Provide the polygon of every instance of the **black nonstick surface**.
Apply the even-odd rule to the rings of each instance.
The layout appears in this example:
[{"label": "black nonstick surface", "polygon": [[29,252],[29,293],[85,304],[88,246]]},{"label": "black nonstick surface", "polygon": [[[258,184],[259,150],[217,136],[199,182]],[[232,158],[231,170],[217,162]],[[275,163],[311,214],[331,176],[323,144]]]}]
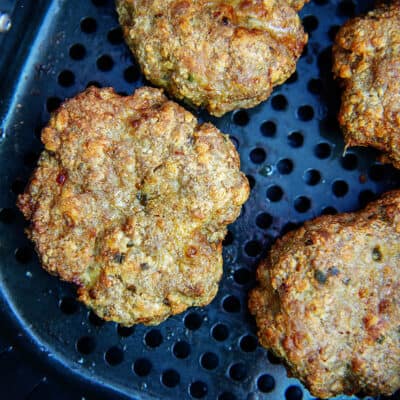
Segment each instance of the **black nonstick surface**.
[{"label": "black nonstick surface", "polygon": [[40,131],[62,100],[73,96],[91,84],[114,87],[119,92],[130,93],[145,82],[122,38],[112,0],[59,0],[19,1],[1,0],[0,7],[12,9],[13,29],[0,35],[0,303],[0,398],[9,399],[205,399],[278,399],[297,400],[312,398],[296,379],[288,378],[284,366],[257,343],[255,325],[247,309],[247,292],[255,284],[255,269],[260,258],[265,255],[274,239],[305,221],[321,214],[359,209],[377,195],[400,184],[400,173],[375,161],[377,153],[367,149],[349,149],[344,156],[343,140],[336,121],[340,93],[331,76],[331,44],[338,27],[349,17],[371,8],[372,1],[313,0],[300,13],[311,40],[299,62],[297,71],[288,82],[276,89],[268,101],[251,110],[240,110],[217,120],[199,112],[200,119],[210,120],[231,136],[241,155],[242,167],[251,182],[251,196],[237,222],[231,226],[224,244],[224,274],[217,297],[208,307],[191,310],[171,318],[157,327],[134,326],[131,330],[103,322],[74,300],[75,289],[42,271],[31,244],[24,235],[25,222],[15,206],[16,197],[24,188],[41,150]]}]

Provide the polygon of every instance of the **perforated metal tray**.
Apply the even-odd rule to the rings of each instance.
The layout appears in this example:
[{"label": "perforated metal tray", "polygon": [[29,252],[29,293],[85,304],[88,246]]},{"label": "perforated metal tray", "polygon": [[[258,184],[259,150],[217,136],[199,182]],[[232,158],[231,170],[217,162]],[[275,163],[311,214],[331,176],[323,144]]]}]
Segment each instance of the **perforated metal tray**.
[{"label": "perforated metal tray", "polygon": [[149,399],[283,399],[292,400],[309,399],[310,395],[297,380],[287,377],[284,366],[257,343],[255,325],[247,310],[247,292],[254,284],[256,266],[275,238],[305,221],[321,214],[358,209],[381,192],[400,185],[400,174],[392,168],[375,162],[376,152],[365,149],[351,149],[343,156],[343,141],[336,120],[340,94],[330,74],[332,40],[338,28],[346,19],[371,7],[372,1],[313,0],[301,13],[310,41],[292,78],[276,90],[268,101],[251,110],[241,110],[216,120],[201,111],[199,118],[213,121],[222,131],[230,134],[241,155],[242,166],[252,185],[251,196],[238,221],[230,227],[224,246],[224,274],[217,297],[209,307],[189,310],[153,328],[139,326],[129,329],[103,322],[74,300],[74,288],[43,272],[31,245],[23,233],[25,222],[15,206],[16,197],[23,189],[41,151],[40,130],[63,99],[73,96],[90,84],[115,87],[118,92],[130,93],[144,82],[137,66],[123,41],[112,0],[72,0],[6,1],[1,4],[14,7],[12,31],[0,35],[0,116],[1,126],[0,149],[0,306],[1,313],[0,340],[0,390],[4,399],[117,399],[122,398]]}]

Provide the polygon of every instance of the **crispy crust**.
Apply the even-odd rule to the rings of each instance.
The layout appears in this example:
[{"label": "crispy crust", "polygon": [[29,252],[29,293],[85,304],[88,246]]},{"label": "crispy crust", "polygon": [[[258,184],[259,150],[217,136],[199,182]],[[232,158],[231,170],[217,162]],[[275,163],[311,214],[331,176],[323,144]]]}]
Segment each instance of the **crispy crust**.
[{"label": "crispy crust", "polygon": [[336,78],[340,80],[343,86],[342,104],[339,115],[339,121],[344,133],[347,146],[372,146],[383,152],[383,160],[391,163],[398,168],[400,167],[400,1],[396,0],[390,5],[386,5],[382,2],[378,3],[378,8],[364,16],[359,17],[349,21],[341,28],[336,37],[333,53],[334,60],[333,71]]},{"label": "crispy crust", "polygon": [[133,96],[121,97],[111,89],[90,88],[62,105],[42,133],[45,150],[25,192],[18,200],[18,206],[31,223],[28,233],[35,245],[44,267],[47,271],[79,286],[79,298],[102,318],[126,325],[138,323],[157,324],[171,315],[182,312],[188,307],[208,304],[216,294],[222,271],[221,242],[226,232],[226,225],[234,221],[249,193],[248,182],[239,169],[239,157],[230,140],[210,124],[198,125],[194,116],[164,96],[161,90],[141,87]]},{"label": "crispy crust", "polygon": [[206,0],[116,0],[117,8],[126,41],[138,60],[147,79],[156,85],[165,88],[175,97],[197,106],[206,107],[211,114],[219,116],[236,108],[246,108],[253,107],[269,97],[273,87],[284,82],[295,70],[297,60],[300,56],[307,39],[296,10],[301,8],[306,1],[258,0]]},{"label": "crispy crust", "polygon": [[322,398],[332,397],[341,393],[352,394],[361,392],[373,395],[390,394],[400,387],[400,257],[400,191],[392,191],[360,212],[329,216],[323,216],[307,223],[301,228],[286,235],[275,244],[266,260],[261,263],[256,274],[260,285],[250,293],[249,307],[257,322],[260,343],[285,360],[291,374],[301,379],[308,387],[313,395]]}]

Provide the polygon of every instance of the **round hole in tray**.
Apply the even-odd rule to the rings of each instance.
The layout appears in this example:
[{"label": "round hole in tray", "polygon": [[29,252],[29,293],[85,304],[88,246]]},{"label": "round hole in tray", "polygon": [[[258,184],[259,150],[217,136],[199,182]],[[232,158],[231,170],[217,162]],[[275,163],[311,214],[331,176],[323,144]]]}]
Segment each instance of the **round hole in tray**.
[{"label": "round hole in tray", "polygon": [[250,119],[248,112],[244,110],[239,110],[233,113],[233,122],[237,125],[241,126],[245,126],[249,123]]},{"label": "round hole in tray", "polygon": [[250,175],[246,175],[246,179],[247,178],[249,183],[250,189],[253,189],[255,185],[256,182],[254,177]]},{"label": "round hole in tray", "polygon": [[60,106],[62,102],[62,100],[58,97],[54,97],[54,96],[48,98],[46,104],[46,108],[49,113],[51,113],[57,110]]},{"label": "round hole in tray", "polygon": [[265,121],[261,126],[261,132],[264,136],[269,137],[274,137],[276,133],[277,130],[276,123],[272,121]]},{"label": "round hole in tray", "polygon": [[323,208],[321,214],[324,215],[334,215],[338,213],[338,212],[335,208],[331,206],[326,206],[328,207]]},{"label": "round hole in tray", "polygon": [[258,215],[256,219],[256,224],[259,228],[263,229],[267,229],[271,227],[273,220],[273,216],[268,213],[265,212]]},{"label": "round hole in tray", "polygon": [[293,132],[288,135],[288,145],[294,148],[298,148],[302,146],[303,146],[304,141],[304,137],[302,133],[298,132]]},{"label": "round hole in tray", "polygon": [[207,352],[203,354],[202,355],[200,359],[200,363],[203,368],[209,370],[213,370],[217,368],[219,363],[219,359],[217,355],[215,353],[211,352]]},{"label": "round hole in tray", "polygon": [[123,33],[121,27],[120,28],[119,26],[112,29],[108,32],[107,37],[108,40],[111,44],[116,45],[123,43]]},{"label": "round hole in tray", "polygon": [[285,235],[285,234],[298,228],[299,226],[299,224],[288,221],[282,228],[281,231],[281,235]]},{"label": "round hole in tray", "polygon": [[116,346],[113,346],[106,351],[104,356],[105,360],[110,366],[114,366],[118,365],[123,362],[124,357],[124,353],[122,349]]},{"label": "round hole in tray", "polygon": [[73,45],[72,45],[69,50],[69,54],[72,60],[81,60],[85,58],[86,54],[86,49],[83,44],[77,43]]},{"label": "round hole in tray", "polygon": [[340,1],[337,7],[337,13],[339,16],[348,17],[354,17],[355,15],[355,5],[353,1],[354,0],[343,0],[341,1]]},{"label": "round hole in tray", "polygon": [[375,164],[371,166],[368,172],[368,175],[372,181],[376,182],[380,182],[384,179],[385,175],[385,166],[381,164]]},{"label": "round hole in tray", "polygon": [[240,312],[241,307],[240,302],[240,301],[237,297],[233,295],[230,295],[224,299],[222,305],[224,310],[229,313],[235,313]]},{"label": "round hole in tray", "polygon": [[90,311],[88,316],[89,322],[93,325],[97,327],[103,326],[105,324],[105,320],[104,320],[98,316],[92,311]]},{"label": "round hole in tray", "polygon": [[335,196],[338,197],[343,197],[347,194],[349,190],[349,186],[345,181],[341,180],[338,180],[334,182],[332,186],[332,190]]},{"label": "round hole in tray", "polygon": [[32,259],[33,254],[32,250],[28,247],[22,247],[15,250],[15,257],[18,262],[22,264],[26,264],[30,262]]},{"label": "round hole in tray", "polygon": [[262,250],[262,246],[260,242],[255,240],[250,240],[252,241],[247,242],[244,249],[246,254],[250,257],[256,257],[260,254]]},{"label": "round hole in tray", "polygon": [[237,270],[236,270],[234,274],[234,279],[237,284],[241,285],[245,285],[249,283],[251,279],[251,274],[249,270],[245,268],[241,268]]},{"label": "round hole in tray", "polygon": [[280,94],[281,95],[276,95],[272,98],[271,103],[272,108],[276,111],[283,111],[287,109],[288,107],[288,102],[285,96]]},{"label": "round hole in tray", "polygon": [[353,170],[357,168],[358,164],[358,159],[356,155],[352,153],[348,153],[344,155],[340,160],[342,167],[347,170]]},{"label": "round hole in tray", "polygon": [[226,235],[224,239],[223,240],[223,246],[228,246],[233,244],[234,240],[234,236],[232,232],[228,230]]},{"label": "round hole in tray", "polygon": [[264,162],[266,158],[266,153],[264,149],[260,148],[255,148],[257,149],[253,149],[250,153],[250,158],[252,162],[256,164],[260,164]]},{"label": "round hole in tray", "polygon": [[245,364],[241,362],[234,364],[229,368],[229,375],[232,380],[237,381],[242,381],[246,378],[247,374],[247,368]]},{"label": "round hole in tray", "polygon": [[308,197],[304,196],[300,196],[296,198],[294,202],[294,207],[298,213],[304,213],[310,210],[312,203],[311,205],[311,201]]},{"label": "round hole in tray", "polygon": [[329,144],[327,143],[320,143],[315,147],[314,152],[317,158],[322,159],[326,159],[330,157],[331,153],[331,148]]},{"label": "round hole in tray", "polygon": [[80,25],[81,31],[85,33],[92,33],[96,32],[97,28],[97,23],[95,19],[91,17],[87,17],[83,19],[82,18]]},{"label": "round hole in tray", "polygon": [[321,175],[319,171],[314,169],[310,169],[304,172],[303,178],[306,184],[312,186],[314,186],[321,182]]},{"label": "round hole in tray", "polygon": [[340,28],[340,25],[333,25],[329,28],[328,33],[328,35],[331,41],[335,41],[334,40]]},{"label": "round hole in tray", "polygon": [[331,66],[333,62],[332,59],[332,49],[330,45],[323,50],[319,53],[317,62],[318,66],[320,69],[321,73],[326,74],[331,74]]},{"label": "round hole in tray", "polygon": [[318,95],[319,94],[322,92],[323,86],[322,81],[319,79],[312,78],[308,83],[307,87],[310,93]]},{"label": "round hole in tray", "polygon": [[219,323],[213,327],[211,333],[213,338],[218,341],[224,341],[228,338],[229,334],[229,332],[228,328],[225,324]]},{"label": "round hole in tray", "polygon": [[317,18],[313,15],[309,15],[303,18],[303,24],[304,28],[307,33],[310,33],[318,28],[319,23]]},{"label": "round hole in tray", "polygon": [[98,58],[96,63],[99,70],[106,72],[110,71],[113,67],[114,66],[114,62],[111,56],[110,56],[106,54],[104,55],[102,55]]},{"label": "round hole in tray", "polygon": [[291,173],[293,171],[294,165],[292,160],[288,159],[283,159],[278,162],[277,167],[278,172],[283,175],[287,175]]},{"label": "round hole in tray", "polygon": [[196,381],[192,383],[191,383],[189,387],[189,392],[192,398],[202,398],[206,396],[208,392],[208,388],[207,384],[201,381]]},{"label": "round hole in tray", "polygon": [[267,190],[267,198],[272,202],[277,202],[281,200],[283,196],[283,191],[281,187],[277,185],[271,185]]},{"label": "round hole in tray", "polygon": [[123,73],[124,78],[127,83],[133,83],[139,80],[141,74],[138,66],[134,65],[131,65],[125,69]]},{"label": "round hole in tray", "polygon": [[247,352],[252,352],[256,350],[258,345],[258,342],[256,338],[252,335],[245,335],[240,339],[240,343],[239,344],[242,351]]},{"label": "round hole in tray", "polygon": [[88,88],[92,86],[99,88],[103,87],[102,86],[98,81],[89,81],[86,86],[86,88]]},{"label": "round hole in tray", "polygon": [[233,393],[229,392],[223,392],[218,396],[218,400],[237,400],[237,398]]},{"label": "round hole in tray", "polygon": [[297,82],[299,77],[298,73],[296,70],[287,80],[285,83],[287,84],[291,84]]},{"label": "round hole in tray", "polygon": [[96,342],[94,338],[90,336],[84,336],[80,338],[79,338],[76,343],[76,348],[78,352],[84,355],[88,355],[94,352],[94,351],[96,347]]},{"label": "round hole in tray", "polygon": [[58,82],[61,86],[65,87],[69,87],[73,85],[75,82],[75,76],[73,72],[69,70],[63,70],[58,76]]},{"label": "round hole in tray", "polygon": [[291,386],[287,388],[285,392],[285,398],[288,400],[301,400],[303,397],[303,393],[300,387],[296,386]]},{"label": "round hole in tray", "polygon": [[149,375],[152,369],[152,365],[150,361],[148,359],[144,358],[140,358],[135,361],[133,366],[133,370],[137,376],[138,375],[140,377],[144,377]]},{"label": "round hole in tray", "polygon": [[175,343],[173,347],[173,353],[175,356],[176,357],[180,359],[184,359],[188,357],[190,353],[190,346],[188,342],[184,341],[179,341]]},{"label": "round hole in tray", "polygon": [[363,208],[369,203],[374,200],[375,200],[376,196],[374,192],[368,189],[364,190],[359,193],[359,203],[361,208]]},{"label": "round hole in tray", "polygon": [[190,312],[190,313],[186,315],[184,322],[186,328],[190,330],[197,330],[201,327],[203,319],[201,315],[195,312]]},{"label": "round hole in tray", "polygon": [[272,376],[268,374],[264,374],[259,377],[257,381],[257,386],[260,391],[264,393],[268,393],[274,390],[275,386],[275,380]]},{"label": "round hole in tray", "polygon": [[314,117],[314,112],[313,108],[309,105],[305,105],[298,108],[297,113],[298,118],[302,121],[309,121],[313,119]]},{"label": "round hole in tray", "polygon": [[155,348],[160,346],[163,340],[163,338],[161,332],[157,329],[153,329],[146,333],[145,338],[145,344],[151,348]]},{"label": "round hole in tray", "polygon": [[126,327],[119,325],[118,325],[117,330],[118,336],[126,338],[132,335],[134,331],[134,327]]},{"label": "round hole in tray", "polygon": [[277,365],[281,363],[281,359],[275,355],[275,354],[270,351],[268,351],[267,356],[270,363],[274,365]]},{"label": "round hole in tray", "polygon": [[162,373],[161,380],[164,386],[171,388],[176,387],[180,382],[180,376],[178,372],[176,370],[172,369],[168,369]]}]

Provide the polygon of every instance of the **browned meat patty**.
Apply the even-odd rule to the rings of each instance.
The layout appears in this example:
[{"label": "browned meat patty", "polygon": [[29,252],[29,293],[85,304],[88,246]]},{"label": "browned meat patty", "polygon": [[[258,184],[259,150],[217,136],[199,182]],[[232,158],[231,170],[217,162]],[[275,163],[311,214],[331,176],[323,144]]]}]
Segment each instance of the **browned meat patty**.
[{"label": "browned meat patty", "polygon": [[147,79],[156,85],[164,88],[176,98],[197,106],[205,107],[213,115],[220,116],[233,109],[253,107],[269,97],[273,87],[284,82],[295,70],[297,60],[301,54],[307,38],[296,10],[300,9],[306,1],[269,0],[265,1],[251,0],[117,0],[117,9],[126,40],[137,59]]},{"label": "browned meat patty", "polygon": [[261,263],[256,274],[260,285],[250,293],[249,308],[256,319],[260,343],[284,359],[292,375],[301,379],[315,396],[322,398],[332,397],[341,393],[353,394],[361,391],[368,394],[390,394],[400,387],[400,191],[392,191],[360,212],[331,216],[324,216],[306,223],[303,227],[284,236],[273,247],[266,260]]},{"label": "browned meat patty", "polygon": [[395,167],[400,168],[400,1],[396,0],[389,6],[382,3],[377,9],[365,15],[349,21],[338,32],[333,49],[334,62],[333,69],[334,74],[341,82],[343,86],[342,104],[339,115],[339,121],[342,126],[347,146],[373,146],[384,153],[383,161],[393,163]]},{"label": "browned meat patty", "polygon": [[79,299],[96,312],[100,317],[126,325],[139,323],[156,324],[173,314],[180,313],[189,307],[206,305],[215,297],[222,272],[221,242],[226,234],[226,225],[235,220],[250,191],[247,180],[239,169],[239,157],[228,136],[222,134],[211,124],[198,125],[196,118],[177,104],[168,100],[159,89],[141,88],[131,96],[121,97],[111,89],[91,88],[61,106],[42,133],[45,150],[25,192],[18,200],[18,206],[30,222],[29,235],[34,242],[44,268],[51,273],[79,286]]}]

